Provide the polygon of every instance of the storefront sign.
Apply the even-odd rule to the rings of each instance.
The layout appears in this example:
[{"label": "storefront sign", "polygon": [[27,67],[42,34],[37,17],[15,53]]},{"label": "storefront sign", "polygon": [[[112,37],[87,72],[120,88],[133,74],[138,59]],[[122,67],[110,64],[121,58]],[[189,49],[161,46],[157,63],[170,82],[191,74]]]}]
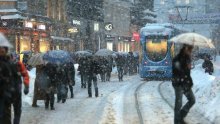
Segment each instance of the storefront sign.
[{"label": "storefront sign", "polygon": [[110,35],[105,35],[106,42],[107,41],[114,41],[115,39],[116,38]]},{"label": "storefront sign", "polygon": [[68,31],[70,33],[75,33],[79,32],[77,28],[75,27],[71,28],[69,28]]},{"label": "storefront sign", "polygon": [[105,26],[105,30],[107,31],[111,31],[113,28],[113,24],[111,23],[106,23]]},{"label": "storefront sign", "polygon": [[42,30],[46,30],[46,26],[44,24],[40,24],[39,26],[38,24],[38,29]]},{"label": "storefront sign", "polygon": [[28,28],[33,28],[33,23],[31,22],[27,22],[26,20],[25,25],[25,27]]},{"label": "storefront sign", "polygon": [[72,21],[73,25],[81,25],[81,22],[78,20],[74,20]]}]

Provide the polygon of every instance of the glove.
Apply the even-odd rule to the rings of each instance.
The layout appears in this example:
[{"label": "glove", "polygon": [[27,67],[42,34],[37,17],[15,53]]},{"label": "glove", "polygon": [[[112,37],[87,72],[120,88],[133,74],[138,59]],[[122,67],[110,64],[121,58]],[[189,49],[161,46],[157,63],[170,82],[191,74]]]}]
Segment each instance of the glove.
[{"label": "glove", "polygon": [[25,86],[24,91],[23,91],[26,96],[29,92],[29,87]]}]

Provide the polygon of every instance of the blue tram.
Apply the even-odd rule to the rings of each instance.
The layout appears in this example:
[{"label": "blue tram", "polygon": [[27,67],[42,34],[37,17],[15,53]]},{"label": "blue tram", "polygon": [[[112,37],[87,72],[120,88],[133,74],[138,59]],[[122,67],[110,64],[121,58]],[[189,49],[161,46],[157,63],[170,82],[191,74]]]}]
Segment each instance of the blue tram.
[{"label": "blue tram", "polygon": [[143,78],[168,78],[168,79],[172,77],[172,59],[174,56],[174,44],[167,41],[171,38],[183,32],[185,32],[178,29],[173,25],[169,23],[164,24],[160,24],[154,23],[156,24],[148,24],[140,30],[140,38],[141,36],[139,52],[140,54],[140,65],[139,69],[140,77]]}]

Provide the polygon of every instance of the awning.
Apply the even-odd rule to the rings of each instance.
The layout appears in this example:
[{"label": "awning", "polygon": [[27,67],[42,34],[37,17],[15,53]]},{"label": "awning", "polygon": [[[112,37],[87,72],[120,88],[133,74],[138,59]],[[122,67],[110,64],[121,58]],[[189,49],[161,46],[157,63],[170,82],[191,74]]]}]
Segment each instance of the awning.
[{"label": "awning", "polygon": [[7,15],[1,16],[1,19],[27,19],[27,17],[24,17],[18,14],[13,14],[15,15]]},{"label": "awning", "polygon": [[52,36],[50,37],[54,40],[66,41],[70,41],[73,42],[74,40],[70,38],[62,37]]},{"label": "awning", "polygon": [[18,10],[16,9],[0,9],[0,12],[5,13],[14,12],[18,12]]}]

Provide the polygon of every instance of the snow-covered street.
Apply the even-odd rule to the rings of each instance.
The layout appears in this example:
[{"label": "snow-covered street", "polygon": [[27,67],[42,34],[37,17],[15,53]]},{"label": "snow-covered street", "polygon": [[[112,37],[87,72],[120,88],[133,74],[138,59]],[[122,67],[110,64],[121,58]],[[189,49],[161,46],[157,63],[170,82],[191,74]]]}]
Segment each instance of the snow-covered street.
[{"label": "snow-covered street", "polygon": [[[88,96],[87,89],[80,89],[80,80],[79,76],[76,76],[76,80],[77,84],[74,88],[75,99],[68,99],[66,103],[55,103],[55,111],[45,110],[43,101],[39,101],[40,108],[31,108],[31,102],[33,95],[33,91],[27,96],[23,96],[23,111],[21,120],[22,124],[93,124],[162,124],[173,124],[173,118],[174,92],[170,81],[145,81],[140,79],[138,75],[130,76],[125,76],[124,82],[118,82],[117,76],[114,73],[111,82],[98,83],[100,95],[98,98],[87,98]],[[195,68],[192,71],[192,76],[194,81],[194,85],[193,89],[196,97],[196,103],[185,120],[190,124],[219,124],[219,111],[215,109],[219,107],[218,101],[220,97],[219,92],[220,91],[219,84],[219,61],[215,62],[215,68],[216,70],[213,76],[204,73],[203,69],[201,67],[201,61],[199,61]],[[30,74],[32,78],[32,84],[34,79],[34,69]],[[33,90],[33,86],[31,86],[31,90]]]}]

